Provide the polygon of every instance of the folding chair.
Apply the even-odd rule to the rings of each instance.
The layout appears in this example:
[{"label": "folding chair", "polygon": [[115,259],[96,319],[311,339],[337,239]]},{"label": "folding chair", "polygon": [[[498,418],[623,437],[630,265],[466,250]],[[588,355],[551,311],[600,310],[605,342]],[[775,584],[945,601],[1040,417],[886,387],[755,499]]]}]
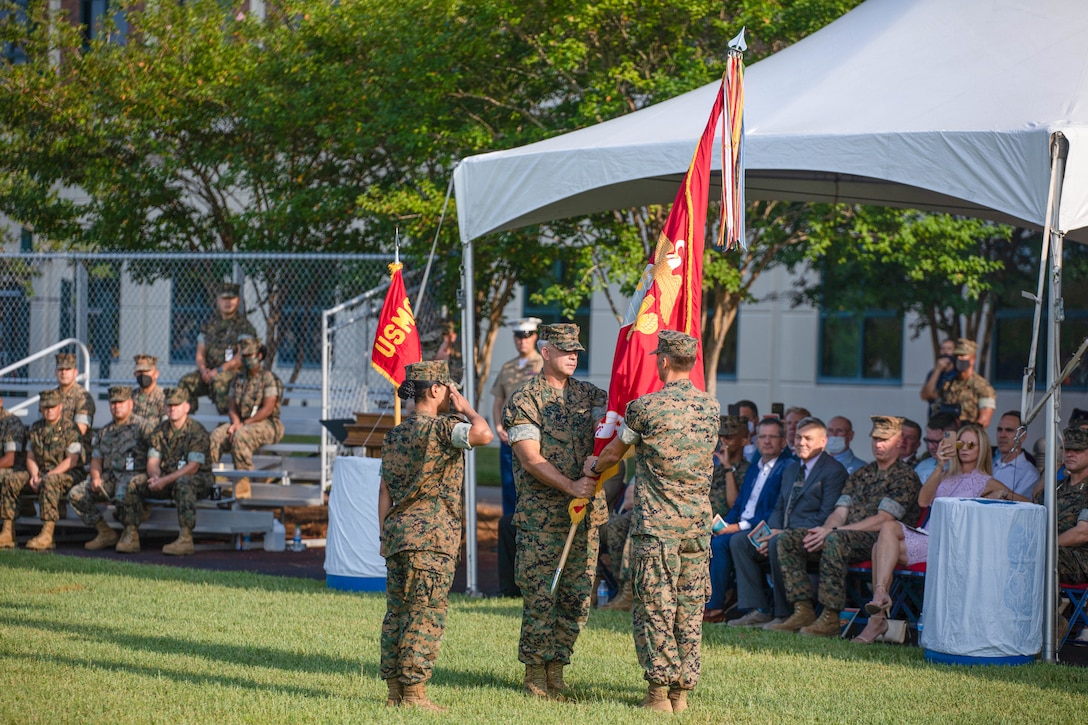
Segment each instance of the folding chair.
[{"label": "folding chair", "polygon": [[1085,611],[1088,604],[1088,583],[1074,584],[1059,583],[1059,587],[1062,594],[1068,597],[1074,608],[1068,619],[1069,623],[1058,647],[1058,651],[1064,646],[1071,635],[1076,629],[1078,625],[1088,626],[1088,612]]}]

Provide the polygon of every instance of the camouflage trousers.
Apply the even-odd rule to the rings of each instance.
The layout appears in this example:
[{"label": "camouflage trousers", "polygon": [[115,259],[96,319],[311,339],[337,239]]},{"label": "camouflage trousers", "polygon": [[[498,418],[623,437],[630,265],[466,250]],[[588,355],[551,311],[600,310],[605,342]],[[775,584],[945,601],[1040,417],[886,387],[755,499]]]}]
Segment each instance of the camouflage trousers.
[{"label": "camouflage trousers", "polygon": [[145,499],[173,500],[177,508],[179,527],[193,529],[196,522],[196,504],[199,499],[207,497],[213,483],[213,476],[209,473],[199,473],[191,476],[183,476],[160,491],[151,491],[148,486],[148,477],[144,474],[136,474],[130,481],[124,497],[117,503],[116,516],[124,526],[137,526],[141,523]]},{"label": "camouflage trousers", "polygon": [[283,436],[284,431],[282,423],[277,419],[266,419],[253,423],[247,423],[236,431],[233,437],[229,436],[230,424],[223,424],[215,428],[210,435],[210,460],[214,463],[218,463],[223,453],[231,453],[235,469],[240,470],[253,470],[252,459],[253,453],[262,446],[278,442]]},{"label": "camouflage trousers", "polygon": [[68,494],[68,500],[79,514],[83,523],[89,526],[94,526],[104,520],[97,504],[110,501],[116,497],[122,500],[132,479],[139,474],[127,472],[103,471],[101,475],[102,491],[98,492],[94,491],[89,477],[72,487]]},{"label": "camouflage trousers", "polygon": [[1082,546],[1076,547],[1059,547],[1057,560],[1058,576],[1060,582],[1067,584],[1083,583],[1088,582],[1088,546]]},{"label": "camouflage trousers", "polygon": [[630,580],[630,566],[631,558],[629,533],[631,525],[631,510],[621,513],[615,513],[610,516],[609,520],[601,529],[603,541],[610,558],[610,570],[621,586]]},{"label": "camouflage trousers", "polygon": [[701,669],[701,634],[703,610],[709,594],[708,552],[710,536],[687,539],[664,539],[649,535],[631,535],[633,612],[633,629],[636,652],[646,680],[655,685],[673,685],[689,690],[695,688]]},{"label": "camouflage trousers", "polygon": [[845,585],[848,565],[872,558],[872,549],[878,537],[878,532],[846,531],[833,531],[827,535],[822,550],[810,553],[805,550],[802,542],[809,529],[789,529],[778,536],[778,559],[787,599],[790,603],[815,599],[807,570],[808,562],[819,561],[819,601],[824,607],[836,612],[841,611],[846,602]]},{"label": "camouflage trousers", "polygon": [[[45,476],[40,483],[37,493],[40,507],[40,517],[43,522],[58,521],[60,500],[75,482],[74,476],[67,474],[54,474]],[[30,476],[28,472],[13,471],[3,474],[0,493],[0,520],[14,520],[18,512],[18,497],[23,493],[31,494],[35,493],[29,484]]]},{"label": "camouflage trousers", "polygon": [[219,414],[226,415],[229,409],[230,389],[231,383],[239,371],[231,370],[216,374],[210,384],[204,382],[200,375],[199,371],[194,371],[181,377],[178,382],[178,388],[185,391],[190,403],[190,415],[197,412],[199,405],[199,396],[207,395],[215,405]]},{"label": "camouflage trousers", "polygon": [[587,526],[587,519],[578,528],[554,596],[549,591],[566,541],[567,531],[518,530],[515,569],[515,580],[523,595],[523,609],[518,658],[521,663],[539,665],[551,661],[569,664],[575,642],[589,615],[592,585],[596,569],[600,544],[598,530]]},{"label": "camouflage trousers", "polygon": [[409,550],[397,553],[386,559],[387,575],[386,588],[387,610],[382,624],[381,643],[380,676],[384,681],[395,678],[407,686],[428,682],[432,674],[434,664],[440,650],[456,563],[452,557],[438,552]]}]

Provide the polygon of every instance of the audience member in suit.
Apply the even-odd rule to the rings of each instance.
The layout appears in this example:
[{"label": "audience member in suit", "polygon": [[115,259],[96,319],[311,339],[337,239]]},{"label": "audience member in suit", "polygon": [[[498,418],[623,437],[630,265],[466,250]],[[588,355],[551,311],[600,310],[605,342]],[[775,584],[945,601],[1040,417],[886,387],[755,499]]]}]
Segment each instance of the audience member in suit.
[{"label": "audience member in suit", "polygon": [[710,571],[712,593],[704,611],[704,622],[724,622],[728,591],[732,588],[732,558],[729,547],[730,538],[739,533],[743,537],[756,524],[769,518],[777,500],[784,470],[793,457],[785,449],[785,425],[777,418],[767,418],[760,422],[757,431],[757,445],[760,455],[758,460],[750,465],[734,505],[723,518],[726,525],[712,537]]},{"label": "audience member in suit", "polygon": [[[758,626],[785,619],[791,612],[777,564],[777,534],[790,527],[812,527],[821,525],[834,509],[848,475],[845,467],[826,452],[827,428],[819,418],[809,417],[799,422],[795,439],[795,452],[801,459],[789,461],[783,471],[782,483],[774,510],[767,522],[771,530],[771,536],[762,540],[758,550],[745,536],[733,538],[729,543],[737,581],[738,608],[749,610],[744,616],[728,623],[735,626]],[[769,567],[774,583],[773,619],[765,585],[765,574]]]}]

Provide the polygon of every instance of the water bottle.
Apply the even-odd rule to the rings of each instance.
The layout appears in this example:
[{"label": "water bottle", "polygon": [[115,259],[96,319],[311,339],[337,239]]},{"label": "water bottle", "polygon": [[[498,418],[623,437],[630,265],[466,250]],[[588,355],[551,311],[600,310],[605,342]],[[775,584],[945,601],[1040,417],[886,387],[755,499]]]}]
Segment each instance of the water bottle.
[{"label": "water bottle", "polygon": [[250,534],[246,533],[243,539],[242,550],[249,550],[252,548],[252,544]]},{"label": "water bottle", "polygon": [[609,589],[605,580],[601,578],[597,592],[597,604],[598,608],[605,606],[608,602],[609,596]]},{"label": "water bottle", "polygon": [[292,551],[296,552],[300,552],[304,550],[301,535],[301,525],[296,524],[293,537],[292,546]]}]

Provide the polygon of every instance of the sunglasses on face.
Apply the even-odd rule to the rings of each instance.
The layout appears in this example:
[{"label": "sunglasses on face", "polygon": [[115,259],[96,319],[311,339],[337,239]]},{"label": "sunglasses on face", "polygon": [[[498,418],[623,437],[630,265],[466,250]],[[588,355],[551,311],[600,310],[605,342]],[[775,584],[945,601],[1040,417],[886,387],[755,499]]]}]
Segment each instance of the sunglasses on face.
[{"label": "sunglasses on face", "polygon": [[978,446],[977,442],[971,441],[956,441],[956,448],[959,449],[972,450]]}]

